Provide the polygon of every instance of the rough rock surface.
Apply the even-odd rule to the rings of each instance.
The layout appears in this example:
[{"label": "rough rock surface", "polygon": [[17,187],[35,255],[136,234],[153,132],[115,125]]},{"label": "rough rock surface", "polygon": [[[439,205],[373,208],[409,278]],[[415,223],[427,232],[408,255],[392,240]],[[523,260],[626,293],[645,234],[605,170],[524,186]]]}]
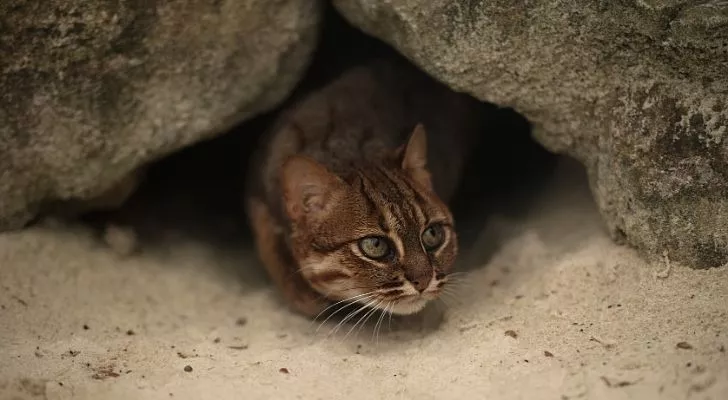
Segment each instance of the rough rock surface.
[{"label": "rough rock surface", "polygon": [[94,197],[114,186],[137,167],[187,145],[219,133],[242,120],[271,107],[284,98],[303,73],[315,45],[321,11],[319,3],[308,0],[276,0],[156,1],[54,0],[44,1],[2,0],[0,10],[0,230],[24,226],[45,204],[54,200],[85,199]]},{"label": "rough rock surface", "polygon": [[336,7],[352,24],[392,45],[431,75],[459,91],[465,91],[482,100],[513,107],[534,123],[534,137],[552,151],[573,155],[587,167],[594,196],[613,238],[635,245],[652,258],[665,257],[695,267],[714,267],[728,263],[728,38],[728,1],[641,0],[637,1],[563,1],[395,0],[376,2],[361,0],[334,0]]}]

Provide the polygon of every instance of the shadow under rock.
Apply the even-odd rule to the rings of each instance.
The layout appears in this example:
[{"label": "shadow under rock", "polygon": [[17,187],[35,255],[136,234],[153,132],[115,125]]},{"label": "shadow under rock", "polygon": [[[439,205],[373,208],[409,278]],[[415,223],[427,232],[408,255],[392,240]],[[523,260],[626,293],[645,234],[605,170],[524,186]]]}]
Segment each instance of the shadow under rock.
[{"label": "shadow under rock", "polygon": [[564,156],[557,158],[548,176],[542,176],[536,185],[521,188],[490,202],[487,208],[466,221],[467,226],[475,229],[465,231],[463,248],[457,266],[459,270],[468,273],[486,265],[502,245],[525,230],[533,230],[550,249],[568,250],[565,245],[576,246],[581,242],[569,236],[585,236],[594,226],[602,227],[589,187],[585,169],[577,160]]},{"label": "shadow under rock", "polygon": [[268,286],[268,279],[255,254],[251,234],[243,214],[242,195],[244,173],[243,166],[252,151],[253,146],[249,142],[256,132],[263,128],[263,120],[259,119],[253,124],[246,125],[251,135],[235,134],[224,135],[209,141],[196,144],[149,166],[143,183],[120,210],[92,213],[82,218],[102,236],[107,223],[132,229],[136,237],[137,253],[149,256],[167,257],[183,246],[193,244],[215,253],[216,262],[206,267],[218,272],[224,280],[241,282],[241,286],[257,288]]},{"label": "shadow under rock", "polygon": [[451,205],[456,223],[460,244],[460,255],[456,268],[461,271],[468,271],[486,264],[502,243],[510,237],[512,232],[501,229],[491,218],[495,215],[511,218],[521,218],[531,212],[535,200],[542,196],[554,174],[561,157],[547,151],[531,137],[531,125],[525,118],[510,108],[501,108],[492,111],[487,132],[483,132],[480,142],[474,150],[475,155],[468,163],[459,189]]}]

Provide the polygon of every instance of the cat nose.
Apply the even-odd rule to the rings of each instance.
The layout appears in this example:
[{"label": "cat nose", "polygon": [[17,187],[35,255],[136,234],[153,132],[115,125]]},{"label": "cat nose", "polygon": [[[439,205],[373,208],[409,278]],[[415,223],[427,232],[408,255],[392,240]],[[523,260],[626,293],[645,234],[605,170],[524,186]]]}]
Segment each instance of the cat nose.
[{"label": "cat nose", "polygon": [[417,291],[421,293],[427,289],[432,278],[431,274],[420,274],[414,275],[406,274],[407,280],[414,286]]}]

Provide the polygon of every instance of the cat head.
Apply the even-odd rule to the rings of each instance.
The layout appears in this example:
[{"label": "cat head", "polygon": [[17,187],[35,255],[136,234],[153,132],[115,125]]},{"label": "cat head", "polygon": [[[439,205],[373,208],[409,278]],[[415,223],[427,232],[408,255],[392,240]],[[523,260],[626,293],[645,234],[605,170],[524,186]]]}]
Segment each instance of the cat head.
[{"label": "cat head", "polygon": [[426,167],[427,145],[424,128],[418,124],[407,142],[381,162],[354,166],[346,176],[338,176],[318,162],[304,156],[293,156],[282,165],[281,176],[285,208],[292,225],[291,248],[302,275],[315,290],[331,300],[348,300],[397,314],[410,314],[422,310],[427,303],[440,295],[451,271],[458,252],[457,239],[451,212],[434,191],[430,175]]}]

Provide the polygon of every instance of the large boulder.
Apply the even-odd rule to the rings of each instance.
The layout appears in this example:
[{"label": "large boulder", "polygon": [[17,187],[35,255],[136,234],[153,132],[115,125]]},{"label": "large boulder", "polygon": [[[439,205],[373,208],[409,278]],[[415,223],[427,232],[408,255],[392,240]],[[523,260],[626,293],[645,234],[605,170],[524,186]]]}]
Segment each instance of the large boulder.
[{"label": "large boulder", "polygon": [[278,104],[289,92],[304,72],[316,43],[321,10],[319,2],[308,0],[193,0],[189,1],[149,0],[1,0],[0,5],[0,230],[22,227],[49,203],[95,198],[109,192],[126,193],[136,168],[185,146],[220,133],[239,122]]},{"label": "large boulder", "polygon": [[390,44],[432,76],[479,99],[516,109],[534,124],[534,137],[550,150],[574,156],[586,166],[595,200],[613,237],[636,246],[651,258],[667,258],[696,267],[720,266],[728,262],[728,46],[728,1],[647,0],[634,2],[606,1],[510,1],[392,0],[388,1],[334,0],[335,6],[352,24]]}]

